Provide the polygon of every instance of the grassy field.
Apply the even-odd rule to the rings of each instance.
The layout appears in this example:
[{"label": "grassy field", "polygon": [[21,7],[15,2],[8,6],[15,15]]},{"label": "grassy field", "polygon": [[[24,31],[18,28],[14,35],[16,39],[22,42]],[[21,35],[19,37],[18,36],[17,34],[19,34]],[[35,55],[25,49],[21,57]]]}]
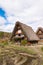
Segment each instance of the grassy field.
[{"label": "grassy field", "polygon": [[3,39],[5,40],[0,40],[0,65],[43,65],[43,45],[35,45],[31,46],[33,45],[29,46],[25,46],[21,45],[22,46],[18,45],[14,45],[16,44],[13,42],[9,42],[8,39]]},{"label": "grassy field", "polygon": [[9,42],[10,43],[5,42],[7,43],[0,43],[0,65],[43,65],[43,45],[38,45],[34,46],[36,45],[32,46],[21,46],[12,44]]},{"label": "grassy field", "polygon": [[22,46],[18,45],[14,45],[16,44],[13,42],[9,42],[9,40],[10,34],[5,32],[6,33],[0,32],[0,65],[43,65],[43,43],[41,42],[40,44],[42,43],[42,45],[38,45],[25,46],[21,45]]}]

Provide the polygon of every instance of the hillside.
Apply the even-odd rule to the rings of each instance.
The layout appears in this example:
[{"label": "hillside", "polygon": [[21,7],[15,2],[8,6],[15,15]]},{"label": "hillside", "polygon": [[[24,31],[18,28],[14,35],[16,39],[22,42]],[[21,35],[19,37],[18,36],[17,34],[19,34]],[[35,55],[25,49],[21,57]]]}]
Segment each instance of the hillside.
[{"label": "hillside", "polygon": [[11,33],[5,32],[0,31],[0,43],[4,42],[9,40],[10,38]]},{"label": "hillside", "polygon": [[9,37],[11,33],[5,32],[0,31],[0,38],[7,37]]}]

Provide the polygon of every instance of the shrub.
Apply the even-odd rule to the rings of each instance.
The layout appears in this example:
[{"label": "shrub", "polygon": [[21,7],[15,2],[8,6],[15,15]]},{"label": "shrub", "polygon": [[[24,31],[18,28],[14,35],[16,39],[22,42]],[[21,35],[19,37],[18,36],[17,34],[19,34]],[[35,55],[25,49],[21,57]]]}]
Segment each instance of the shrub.
[{"label": "shrub", "polygon": [[24,46],[27,44],[27,40],[22,40],[21,43],[21,45],[25,45]]}]

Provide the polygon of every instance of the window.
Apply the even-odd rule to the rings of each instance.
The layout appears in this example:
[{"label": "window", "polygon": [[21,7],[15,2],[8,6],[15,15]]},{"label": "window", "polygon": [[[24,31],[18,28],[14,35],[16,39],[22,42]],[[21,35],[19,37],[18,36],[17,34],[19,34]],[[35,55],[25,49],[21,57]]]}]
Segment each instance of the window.
[{"label": "window", "polygon": [[39,33],[39,35],[43,33],[40,31],[39,31],[38,35]]},{"label": "window", "polygon": [[18,30],[18,34],[22,33],[22,31],[20,30]]}]

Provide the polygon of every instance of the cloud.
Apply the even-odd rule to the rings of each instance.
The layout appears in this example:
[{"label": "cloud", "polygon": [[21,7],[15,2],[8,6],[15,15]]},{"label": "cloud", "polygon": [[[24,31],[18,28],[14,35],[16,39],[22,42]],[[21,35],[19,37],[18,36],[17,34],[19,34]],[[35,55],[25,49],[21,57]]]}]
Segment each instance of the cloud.
[{"label": "cloud", "polygon": [[[22,0],[0,0],[0,6],[2,9],[2,11],[3,9],[6,15],[7,20],[5,20],[2,16],[0,20],[2,21],[3,19],[2,25],[3,23],[2,29],[4,29],[6,31],[11,31],[12,29],[10,28],[13,28],[15,24],[16,21],[19,21],[26,24],[30,26],[36,31],[36,30],[39,26],[43,27],[43,0],[24,0],[26,1]],[[4,24],[7,23],[7,25]],[[4,14],[3,13],[3,15],[4,15]],[[4,21],[5,21],[5,22],[4,23]],[[4,27],[3,28],[3,26],[4,26]],[[1,28],[1,27],[0,26],[0,28]],[[6,28],[5,29],[5,27],[6,27]]]},{"label": "cloud", "polygon": [[10,24],[6,25],[8,26],[4,25],[4,31],[8,32],[12,32],[14,27],[14,25]]},{"label": "cloud", "polygon": [[0,26],[0,31],[8,32],[12,32],[14,27],[14,25],[10,24],[6,25],[4,25]]},{"label": "cloud", "polygon": [[6,22],[6,20],[2,17],[0,15],[0,26],[5,24]]}]

